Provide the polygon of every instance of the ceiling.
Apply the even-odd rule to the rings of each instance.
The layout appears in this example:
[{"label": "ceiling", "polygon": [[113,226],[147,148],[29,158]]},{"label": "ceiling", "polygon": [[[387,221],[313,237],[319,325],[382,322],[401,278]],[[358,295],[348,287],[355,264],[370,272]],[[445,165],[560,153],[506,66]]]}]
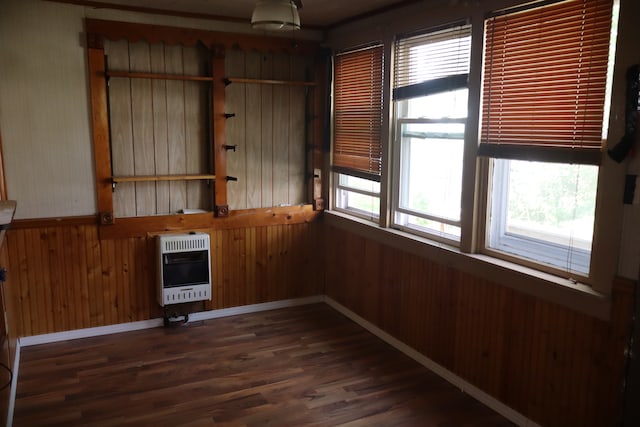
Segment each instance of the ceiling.
[{"label": "ceiling", "polygon": [[[82,4],[88,6],[150,12],[175,14],[180,16],[199,17],[214,19],[219,18],[236,21],[249,22],[256,0],[102,0],[98,1],[86,0],[53,0],[67,3]],[[365,15],[403,4],[415,2],[417,0],[302,0],[303,8],[299,11],[302,27],[315,28],[327,28],[360,16]]]}]

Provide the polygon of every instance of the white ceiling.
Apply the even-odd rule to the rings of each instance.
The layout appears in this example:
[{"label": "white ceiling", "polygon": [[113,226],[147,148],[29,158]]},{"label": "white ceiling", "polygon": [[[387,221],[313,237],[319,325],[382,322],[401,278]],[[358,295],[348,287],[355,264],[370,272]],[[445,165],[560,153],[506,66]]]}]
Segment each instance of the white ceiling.
[{"label": "white ceiling", "polygon": [[[249,21],[255,4],[257,0],[103,0],[94,2],[93,1],[79,2],[88,5],[98,5],[102,7],[112,5],[116,8],[122,8],[131,10],[131,8],[145,8],[181,14],[196,14],[208,17],[221,16]],[[348,19],[397,4],[414,2],[410,0],[302,0],[303,8],[299,11],[302,26],[319,27],[327,27]]]}]

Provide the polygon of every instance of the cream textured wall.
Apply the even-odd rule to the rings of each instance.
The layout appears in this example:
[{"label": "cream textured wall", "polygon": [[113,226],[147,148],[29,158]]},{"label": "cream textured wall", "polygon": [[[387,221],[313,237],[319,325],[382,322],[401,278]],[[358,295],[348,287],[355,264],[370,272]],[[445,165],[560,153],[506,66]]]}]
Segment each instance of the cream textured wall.
[{"label": "cream textured wall", "polygon": [[0,118],[8,197],[18,201],[16,218],[56,217],[91,214],[96,211],[95,189],[88,106],[89,101],[86,80],[86,55],[82,39],[83,24],[81,8],[31,0],[22,1],[0,0]]}]

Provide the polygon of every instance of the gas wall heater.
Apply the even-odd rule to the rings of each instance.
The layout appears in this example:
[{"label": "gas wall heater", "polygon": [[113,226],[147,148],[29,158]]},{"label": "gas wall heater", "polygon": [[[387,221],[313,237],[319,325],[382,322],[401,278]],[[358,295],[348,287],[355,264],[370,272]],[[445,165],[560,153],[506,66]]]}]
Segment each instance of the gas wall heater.
[{"label": "gas wall heater", "polygon": [[158,260],[158,288],[157,296],[160,306],[211,299],[210,239],[207,233],[190,233],[188,234],[181,234],[161,235],[157,236]]}]

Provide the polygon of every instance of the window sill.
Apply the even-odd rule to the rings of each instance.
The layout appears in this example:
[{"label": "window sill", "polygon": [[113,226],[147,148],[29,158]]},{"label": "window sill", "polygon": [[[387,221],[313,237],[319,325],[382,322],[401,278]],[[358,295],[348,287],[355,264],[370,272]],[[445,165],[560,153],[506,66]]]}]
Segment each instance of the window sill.
[{"label": "window sill", "polygon": [[609,320],[611,302],[609,296],[593,290],[590,286],[570,281],[570,280],[486,255],[463,253],[457,248],[398,230],[381,228],[375,223],[353,217],[343,213],[327,210],[324,214],[324,220],[328,225],[360,235],[378,242],[445,265],[464,272],[507,287],[531,296],[542,299],[603,320]]}]

